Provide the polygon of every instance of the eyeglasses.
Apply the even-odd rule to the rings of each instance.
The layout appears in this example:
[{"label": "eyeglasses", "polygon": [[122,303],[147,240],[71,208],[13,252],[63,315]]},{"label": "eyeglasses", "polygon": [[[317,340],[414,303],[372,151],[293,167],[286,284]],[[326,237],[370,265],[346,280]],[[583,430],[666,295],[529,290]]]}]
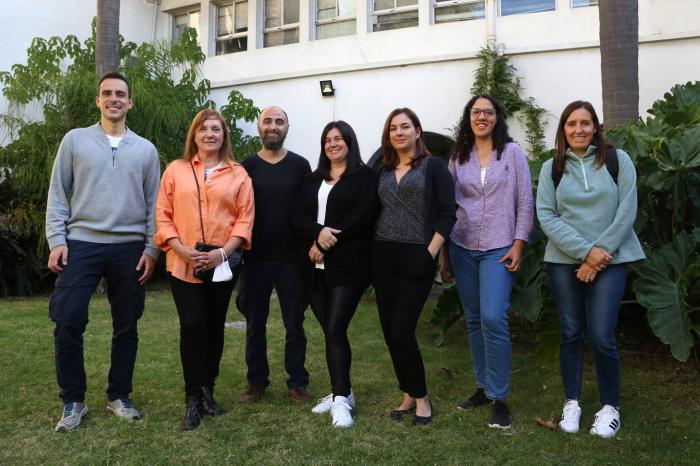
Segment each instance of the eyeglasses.
[{"label": "eyeglasses", "polygon": [[496,115],[496,113],[495,109],[489,108],[484,109],[476,108],[470,108],[470,113],[472,117],[477,117],[481,114],[483,113],[485,117],[491,117]]}]

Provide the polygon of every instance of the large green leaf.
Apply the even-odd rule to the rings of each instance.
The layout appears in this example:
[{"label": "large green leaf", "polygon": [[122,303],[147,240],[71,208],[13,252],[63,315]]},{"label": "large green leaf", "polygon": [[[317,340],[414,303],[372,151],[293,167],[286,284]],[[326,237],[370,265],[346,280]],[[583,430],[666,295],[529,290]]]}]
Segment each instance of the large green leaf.
[{"label": "large green leaf", "polygon": [[437,331],[434,335],[434,341],[435,345],[439,346],[443,343],[446,333],[463,314],[461,303],[458,294],[456,286],[450,286],[445,288],[439,297],[434,308],[431,319],[431,323],[437,327]]},{"label": "large green leaf", "polygon": [[545,274],[543,269],[542,252],[539,248],[535,248],[529,247],[525,252],[522,261],[521,266],[514,284],[510,300],[511,308],[522,315],[531,322],[537,321],[542,313],[544,296],[543,289],[545,282]]},{"label": "large green leaf", "polygon": [[696,243],[693,237],[685,233],[680,233],[672,244],[668,244],[655,251],[648,251],[646,261],[633,267],[638,276],[633,286],[638,302],[648,309],[648,321],[653,332],[666,344],[670,345],[673,356],[680,361],[687,361],[689,352],[694,343],[687,301],[687,286],[696,280],[698,271],[697,263],[699,258],[694,253]]}]

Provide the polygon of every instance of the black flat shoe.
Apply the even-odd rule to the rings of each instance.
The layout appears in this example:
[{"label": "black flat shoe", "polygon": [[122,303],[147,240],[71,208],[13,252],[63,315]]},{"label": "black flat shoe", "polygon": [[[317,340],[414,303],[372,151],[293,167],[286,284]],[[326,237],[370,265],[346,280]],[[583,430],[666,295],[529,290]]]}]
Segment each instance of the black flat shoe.
[{"label": "black flat shoe", "polygon": [[205,414],[211,416],[218,416],[224,414],[225,410],[218,404],[214,398],[213,393],[213,387],[202,387],[201,405],[200,406],[202,414]]},{"label": "black flat shoe", "polygon": [[404,414],[411,412],[415,410],[415,406],[405,409],[395,409],[390,412],[389,416],[392,420],[399,421],[401,420]]},{"label": "black flat shoe", "polygon": [[431,400],[429,400],[429,404],[431,409],[431,414],[428,416],[424,416],[414,415],[413,420],[414,421],[412,421],[414,425],[419,425],[423,426],[428,424],[432,421],[433,417],[433,408]]}]

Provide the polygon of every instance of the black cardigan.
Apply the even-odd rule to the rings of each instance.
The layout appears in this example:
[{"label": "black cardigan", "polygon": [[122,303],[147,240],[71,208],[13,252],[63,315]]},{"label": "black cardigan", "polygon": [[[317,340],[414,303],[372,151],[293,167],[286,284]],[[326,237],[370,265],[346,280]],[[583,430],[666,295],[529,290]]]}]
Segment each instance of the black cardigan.
[{"label": "black cardigan", "polygon": [[325,277],[327,284],[331,286],[347,285],[365,288],[369,284],[370,274],[370,253],[374,222],[378,208],[378,199],[377,194],[378,178],[370,168],[363,166],[353,173],[345,175],[335,184],[328,196],[325,219],[325,225],[317,224],[318,194],[322,178],[312,175],[307,177],[300,192],[296,208],[292,216],[292,226],[299,240],[302,283],[305,289],[313,288],[315,264],[308,258],[308,252],[324,225],[342,231],[337,235],[338,241],[324,257]]},{"label": "black cardigan", "polygon": [[[430,156],[425,159],[426,167],[425,194],[425,217],[424,232],[426,245],[430,243],[435,232],[440,233],[447,242],[456,220],[456,204],[453,178],[444,162],[436,156]],[[383,167],[380,171],[386,171]]]}]

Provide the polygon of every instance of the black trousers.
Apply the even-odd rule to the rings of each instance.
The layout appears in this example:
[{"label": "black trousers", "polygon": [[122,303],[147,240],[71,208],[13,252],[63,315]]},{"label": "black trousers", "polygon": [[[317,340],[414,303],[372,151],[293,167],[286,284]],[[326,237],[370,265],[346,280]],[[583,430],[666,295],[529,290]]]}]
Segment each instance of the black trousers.
[{"label": "black trousers", "polygon": [[212,283],[189,283],[170,276],[171,289],[180,320],[180,353],[185,383],[185,392],[188,397],[201,394],[201,387],[214,387],[224,346],[224,326],[227,312],[235,281]]},{"label": "black trousers", "polygon": [[422,358],[415,335],[418,319],[429,294],[434,280],[437,264],[428,251],[426,245],[381,241],[374,241],[372,253],[372,274],[380,320],[385,340],[389,349],[394,369],[402,391],[417,399],[427,396],[424,367]]},{"label": "black trousers", "polygon": [[355,313],[365,287],[353,286],[330,286],[326,284],[324,270],[316,269],[314,288],[309,293],[309,299],[310,305],[324,332],[325,340],[327,366],[329,373],[333,395],[346,397],[350,395],[351,384],[350,373],[352,355],[347,333],[350,322]]},{"label": "black trousers", "polygon": [[132,381],[138,345],[137,321],[143,313],[145,293],[143,286],[138,283],[138,274],[136,267],[144,249],[143,241],[117,244],[104,244],[71,240],[67,242],[69,260],[56,280],[55,290],[50,299],[49,316],[55,323],[54,335],[56,371],[61,397],[65,403],[83,402],[87,387],[83,350],[83,336],[88,320],[88,308],[90,300],[102,276],[106,278],[113,326],[111,356],[107,394],[110,400],[127,397],[132,390]]},{"label": "black trousers", "polygon": [[297,262],[255,262],[247,261],[243,268],[237,301],[237,306],[246,319],[246,349],[247,379],[249,384],[259,384],[267,386],[269,382],[269,366],[267,354],[266,328],[271,294],[274,286],[279,300],[285,331],[284,365],[288,375],[287,384],[289,388],[309,385],[309,374],[304,367],[307,341],[303,327],[305,306],[300,281],[299,266]]}]

